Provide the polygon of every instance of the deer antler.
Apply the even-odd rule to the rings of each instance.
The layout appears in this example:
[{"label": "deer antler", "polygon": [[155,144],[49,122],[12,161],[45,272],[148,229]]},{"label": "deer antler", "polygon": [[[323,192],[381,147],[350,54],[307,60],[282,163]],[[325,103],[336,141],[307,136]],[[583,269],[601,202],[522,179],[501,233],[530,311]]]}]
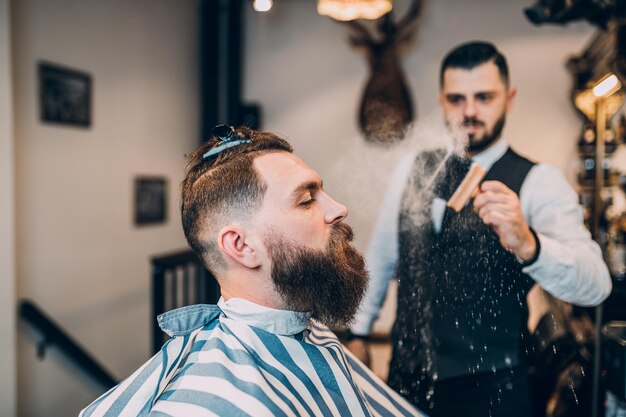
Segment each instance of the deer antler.
[{"label": "deer antler", "polygon": [[351,43],[355,46],[362,46],[371,47],[377,44],[386,43],[400,43],[408,38],[412,35],[414,29],[414,25],[421,13],[422,0],[413,0],[404,16],[395,23],[393,19],[393,12],[389,12],[380,18],[377,27],[378,32],[383,36],[381,40],[376,39],[365,25],[355,20],[344,22],[347,25],[355,32],[350,37]]},{"label": "deer antler", "polygon": [[413,0],[409,7],[409,8],[404,17],[400,19],[396,25],[400,31],[409,30],[417,20],[421,14],[421,10],[423,2],[420,0]]},{"label": "deer antler", "polygon": [[422,0],[413,0],[404,16],[396,22],[393,21],[392,16],[392,12],[387,13],[381,20],[378,27],[379,31],[384,34],[384,37],[387,41],[399,44],[410,38],[412,36],[415,29],[415,24],[421,13]]},{"label": "deer antler", "polygon": [[362,46],[369,48],[373,47],[376,42],[372,35],[366,26],[359,22],[355,20],[351,21],[343,22],[350,27],[355,33],[350,35],[350,41],[352,45],[357,47]]}]

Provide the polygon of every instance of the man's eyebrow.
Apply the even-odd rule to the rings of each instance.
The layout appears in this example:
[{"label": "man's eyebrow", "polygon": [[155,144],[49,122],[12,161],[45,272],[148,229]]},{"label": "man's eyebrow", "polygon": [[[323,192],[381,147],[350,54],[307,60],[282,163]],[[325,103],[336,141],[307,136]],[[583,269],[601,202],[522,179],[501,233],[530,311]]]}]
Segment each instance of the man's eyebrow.
[{"label": "man's eyebrow", "polygon": [[474,92],[474,96],[481,95],[493,95],[497,93],[495,90],[486,90],[484,91],[479,91],[475,93]]},{"label": "man's eyebrow", "polygon": [[313,181],[308,181],[299,185],[292,193],[292,196],[295,198],[299,197],[304,191],[315,191],[320,189],[323,188],[323,180],[317,181],[311,180]]}]

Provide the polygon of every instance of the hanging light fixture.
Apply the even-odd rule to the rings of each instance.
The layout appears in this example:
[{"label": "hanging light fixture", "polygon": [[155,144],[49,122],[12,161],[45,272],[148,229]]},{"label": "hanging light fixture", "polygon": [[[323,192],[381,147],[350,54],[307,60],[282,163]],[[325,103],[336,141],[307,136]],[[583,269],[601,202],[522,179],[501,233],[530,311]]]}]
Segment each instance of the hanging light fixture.
[{"label": "hanging light fixture", "polygon": [[320,15],[324,15],[340,21],[348,21],[358,19],[364,19],[375,20],[392,10],[392,0],[318,0],[317,10]]},{"label": "hanging light fixture", "polygon": [[266,12],[270,10],[272,8],[273,4],[272,0],[253,0],[253,7],[256,12]]}]

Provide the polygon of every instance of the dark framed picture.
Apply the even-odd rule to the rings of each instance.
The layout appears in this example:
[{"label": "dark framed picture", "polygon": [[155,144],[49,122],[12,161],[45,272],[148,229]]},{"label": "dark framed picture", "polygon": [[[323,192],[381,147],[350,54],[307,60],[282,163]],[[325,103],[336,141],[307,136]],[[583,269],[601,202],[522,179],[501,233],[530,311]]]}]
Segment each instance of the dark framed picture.
[{"label": "dark framed picture", "polygon": [[161,177],[136,177],[134,183],[135,205],[135,225],[144,225],[164,223],[167,216],[167,182],[165,178]]},{"label": "dark framed picture", "polygon": [[45,122],[84,127],[91,126],[91,104],[92,78],[88,73],[81,71],[64,67],[47,62],[39,62],[40,110],[41,120]]}]

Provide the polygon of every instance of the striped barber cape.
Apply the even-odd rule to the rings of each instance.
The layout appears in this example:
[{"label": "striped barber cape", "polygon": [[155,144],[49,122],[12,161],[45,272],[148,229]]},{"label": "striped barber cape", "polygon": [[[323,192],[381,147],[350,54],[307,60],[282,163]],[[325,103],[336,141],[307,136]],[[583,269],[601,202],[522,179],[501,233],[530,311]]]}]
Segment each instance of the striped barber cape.
[{"label": "striped barber cape", "polygon": [[80,417],[147,416],[230,416],[234,417],[263,416],[424,416],[420,412],[387,386],[340,344],[336,336],[329,329],[309,320],[303,324],[287,315],[303,314],[270,309],[239,299],[238,307],[252,308],[253,314],[235,314],[222,299],[218,305],[194,305],[171,311],[158,317],[161,327],[172,337],[155,356],[124,381],[104,394],[80,413]]}]

